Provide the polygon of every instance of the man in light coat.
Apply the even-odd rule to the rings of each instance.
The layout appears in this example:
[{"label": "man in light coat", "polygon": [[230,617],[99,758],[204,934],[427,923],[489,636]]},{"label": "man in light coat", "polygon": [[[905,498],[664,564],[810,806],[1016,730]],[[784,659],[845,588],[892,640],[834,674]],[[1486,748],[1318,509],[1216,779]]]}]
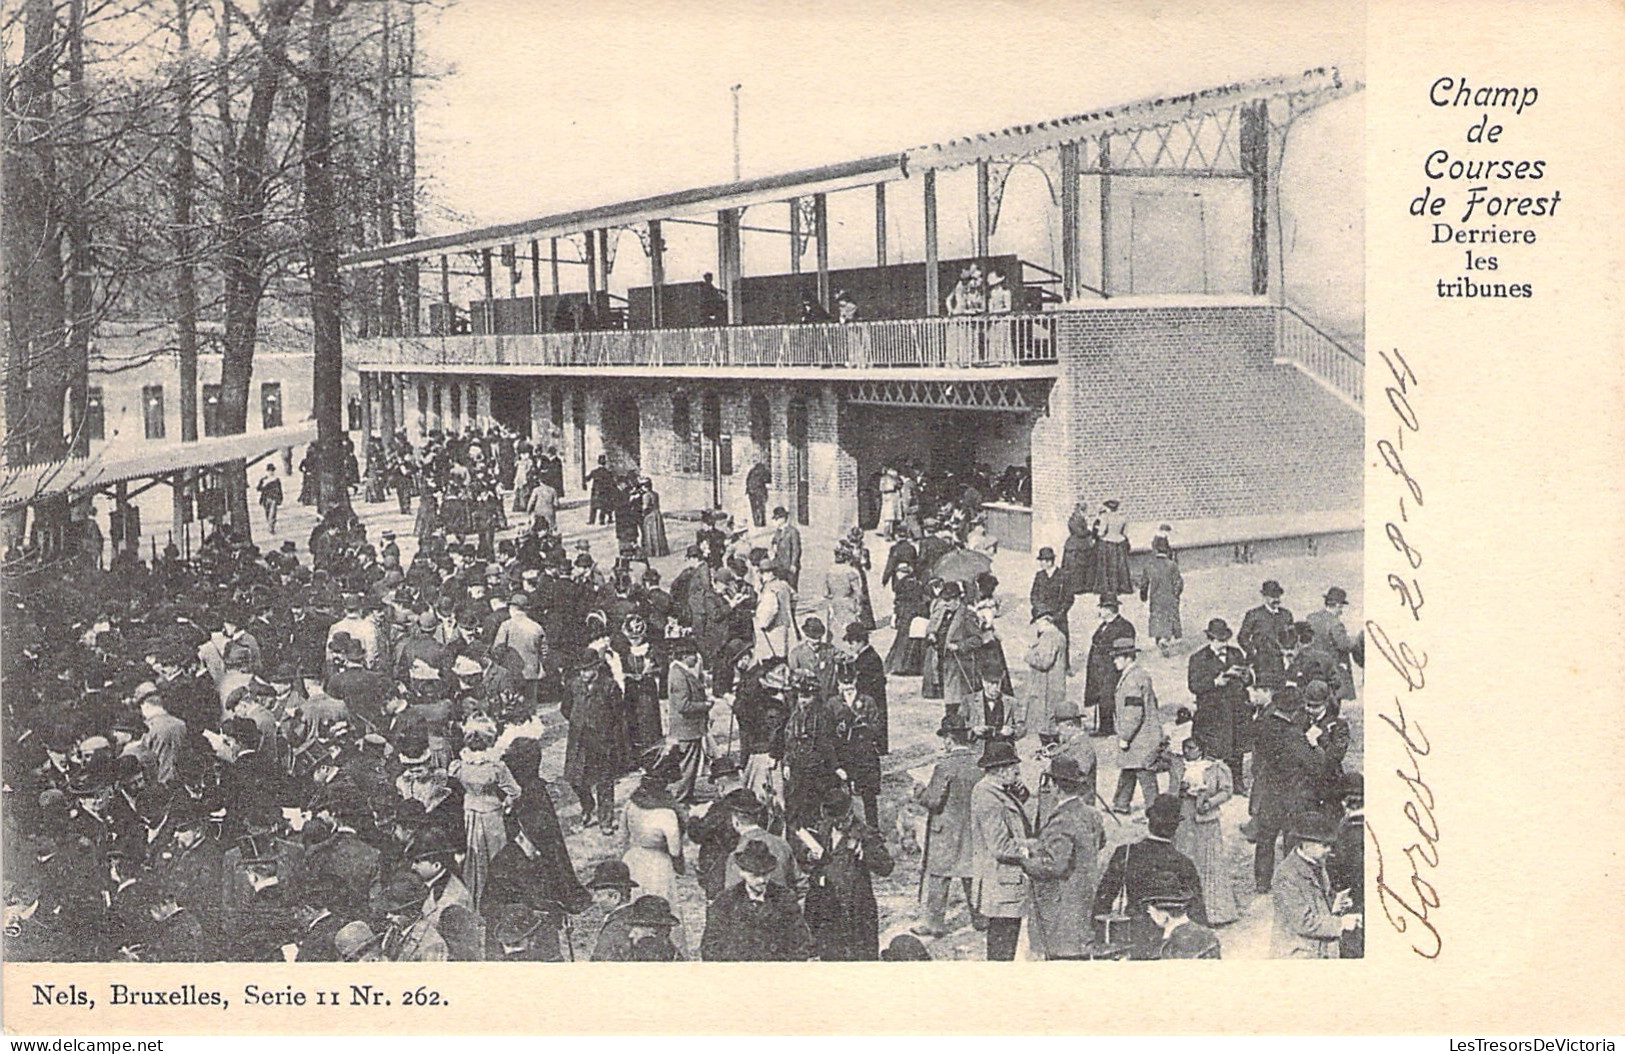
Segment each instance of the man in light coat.
[{"label": "man in light coat", "polygon": [[1336,824],[1318,811],[1297,816],[1288,830],[1298,845],[1286,855],[1276,873],[1272,896],[1274,922],[1271,936],[1271,957],[1278,958],[1339,959],[1341,935],[1363,925],[1363,916],[1349,912],[1350,890],[1332,891],[1325,862],[1337,838]]},{"label": "man in light coat", "polygon": [[176,775],[176,763],[187,742],[188,728],[184,721],[170,714],[157,687],[150,682],[145,682],[136,688],[134,697],[148,730],[137,745],[137,755],[150,758],[154,782],[162,784],[172,783]]},{"label": "man in light coat", "polygon": [[1093,791],[1093,767],[1087,771],[1071,756],[1062,754],[1052,760],[1048,774],[1056,790],[1056,802],[1041,817],[1037,835],[1028,855],[1022,858],[1019,865],[1032,881],[1033,917],[1031,936],[1033,946],[1048,959],[1086,959],[1093,941],[1092,907],[1099,876],[1098,855],[1106,841],[1101,815],[1088,803]]},{"label": "man in light coat", "polygon": [[756,630],[755,655],[757,663],[776,658],[787,658],[796,632],[795,596],[791,587],[784,579],[782,568],[772,563],[766,563],[760,569],[762,580],[754,620]]},{"label": "man in light coat", "polygon": [[1306,616],[1306,621],[1313,630],[1313,639],[1306,651],[1320,652],[1337,671],[1336,698],[1341,701],[1356,699],[1351,658],[1355,644],[1343,622],[1343,614],[1348,605],[1347,593],[1342,587],[1332,586],[1323,597],[1323,608]]},{"label": "man in light coat", "polygon": [[701,673],[702,660],[691,638],[680,638],[673,646],[673,661],[668,672],[668,697],[669,703],[668,726],[671,735],[677,742],[677,754],[680,774],[672,793],[681,802],[692,801],[706,755],[705,738],[709,728],[709,715],[713,704]]},{"label": "man in light coat", "polygon": [[1029,728],[1037,733],[1042,744],[1048,746],[1059,742],[1060,732],[1056,724],[1056,712],[1067,705],[1066,635],[1058,626],[1056,613],[1041,610],[1035,617],[1033,623],[1035,638],[1024,659],[1036,675],[1026,684],[1030,697],[1027,708]]},{"label": "man in light coat", "polygon": [[1115,813],[1130,813],[1136,781],[1147,807],[1157,798],[1158,784],[1152,766],[1160,750],[1162,735],[1157,699],[1150,674],[1138,664],[1139,650],[1133,637],[1124,637],[1112,644],[1112,655],[1118,674],[1114,703],[1118,718],[1116,756],[1121,769],[1112,807]]},{"label": "man in light coat", "polygon": [[505,645],[514,649],[521,661],[527,701],[533,712],[539,703],[541,682],[546,671],[547,641],[545,632],[540,624],[530,617],[527,610],[531,602],[529,595],[522,592],[513,594],[509,602],[509,617],[498,629],[492,646]]},{"label": "man in light coat", "polygon": [[917,793],[917,799],[928,811],[928,825],[922,865],[922,883],[925,902],[925,916],[911,931],[926,938],[946,935],[946,912],[951,883],[956,879],[962,882],[973,925],[980,930],[985,924],[975,906],[971,822],[971,794],[983,773],[969,744],[969,730],[955,714],[945,716],[937,734],[943,741],[945,754],[934,767],[929,783]]},{"label": "man in light coat", "polygon": [[540,530],[542,525],[537,521],[545,520],[547,527],[557,528],[557,510],[559,495],[552,485],[543,479],[536,482],[526,503],[525,510],[530,516],[533,530]]},{"label": "man in light coat", "polygon": [[1014,961],[1023,916],[1027,915],[1030,884],[1022,861],[1030,854],[1031,824],[1022,807],[1026,792],[1019,782],[1019,759],[1012,743],[997,739],[986,742],[979,764],[984,774],[971,791],[972,838],[978,908],[987,920],[987,961]]}]

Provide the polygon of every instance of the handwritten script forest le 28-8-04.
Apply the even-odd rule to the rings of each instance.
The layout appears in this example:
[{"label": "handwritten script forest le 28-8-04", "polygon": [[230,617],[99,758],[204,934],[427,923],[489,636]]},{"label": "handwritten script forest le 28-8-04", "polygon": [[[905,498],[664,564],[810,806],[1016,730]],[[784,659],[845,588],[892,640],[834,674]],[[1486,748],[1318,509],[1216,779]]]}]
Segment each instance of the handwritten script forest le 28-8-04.
[{"label": "handwritten script forest le 28-8-04", "polygon": [[1415,438],[1422,429],[1412,396],[1419,383],[1416,374],[1404,356],[1396,349],[1380,353],[1393,381],[1384,389],[1395,427],[1394,437],[1378,439],[1374,448],[1396,487],[1395,517],[1385,523],[1385,534],[1400,563],[1385,578],[1403,613],[1412,620],[1398,640],[1373,618],[1366,623],[1367,642],[1401,678],[1405,691],[1395,694],[1391,711],[1378,707],[1376,714],[1403,748],[1406,761],[1393,772],[1404,788],[1401,810],[1406,845],[1400,854],[1385,858],[1376,823],[1368,814],[1365,831],[1375,853],[1376,895],[1385,917],[1396,932],[1406,936],[1415,955],[1436,960],[1444,947],[1435,912],[1442,902],[1432,876],[1440,861],[1437,846],[1440,836],[1434,791],[1424,778],[1423,761],[1431,754],[1431,744],[1416,714],[1426,683],[1427,654],[1414,643],[1414,632],[1423,624],[1422,553],[1411,540],[1424,506],[1422,487],[1405,460],[1407,437]]}]

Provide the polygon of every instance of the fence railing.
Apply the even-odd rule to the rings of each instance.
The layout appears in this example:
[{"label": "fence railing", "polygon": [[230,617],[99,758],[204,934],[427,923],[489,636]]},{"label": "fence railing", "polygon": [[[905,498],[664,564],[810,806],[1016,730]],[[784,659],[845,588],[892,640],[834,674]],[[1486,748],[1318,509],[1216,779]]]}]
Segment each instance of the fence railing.
[{"label": "fence railing", "polygon": [[355,357],[366,365],[673,366],[817,367],[960,367],[1044,364],[1056,362],[1055,318],[1047,315],[992,315],[985,316],[777,326],[737,326],[647,330],[614,330],[537,334],[383,338],[354,343]]},{"label": "fence railing", "polygon": [[1275,360],[1279,362],[1291,362],[1316,379],[1346,402],[1364,412],[1364,378],[1365,366],[1363,353],[1351,349],[1304,318],[1294,309],[1287,305],[1277,311]]}]

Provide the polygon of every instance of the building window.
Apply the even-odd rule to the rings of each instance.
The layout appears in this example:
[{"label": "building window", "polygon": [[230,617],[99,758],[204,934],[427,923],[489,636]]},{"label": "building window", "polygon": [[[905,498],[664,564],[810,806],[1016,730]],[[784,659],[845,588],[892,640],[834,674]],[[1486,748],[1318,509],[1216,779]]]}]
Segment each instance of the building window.
[{"label": "building window", "polygon": [[467,389],[466,396],[466,409],[468,419],[471,425],[477,423],[479,414],[478,391],[477,387],[471,384]]},{"label": "building window", "polygon": [[564,425],[564,398],[562,388],[555,386],[551,392],[551,413],[553,426],[562,434]]},{"label": "building window", "polygon": [[203,436],[208,437],[220,435],[220,416],[222,397],[222,386],[218,384],[203,384],[202,389],[202,418]]},{"label": "building window", "polygon": [[150,440],[157,439],[164,439],[166,434],[164,396],[162,385],[149,385],[142,388],[142,399],[145,430],[145,437]]},{"label": "building window", "polygon": [[689,400],[687,396],[679,394],[672,397],[672,430],[676,447],[676,465],[678,473],[696,475],[701,474],[704,468],[703,441],[700,432],[695,428]]},{"label": "building window", "polygon": [[348,398],[347,405],[347,431],[359,431],[362,426],[362,405],[359,397],[353,395]]},{"label": "building window", "polygon": [[280,382],[267,382],[261,384],[262,427],[267,430],[281,427],[283,423],[283,408]]},{"label": "building window", "polygon": [[702,422],[704,469],[707,476],[719,473],[725,477],[733,474],[732,441],[731,434],[723,430],[720,397],[714,393],[707,393],[702,400]]},{"label": "building window", "polygon": [[452,429],[457,429],[461,427],[462,404],[462,391],[460,386],[453,383],[450,387],[450,408]]},{"label": "building window", "polygon": [[105,439],[105,413],[102,388],[93,386],[87,389],[84,425],[84,434],[87,441],[101,441]]},{"label": "building window", "polygon": [[433,425],[435,430],[443,431],[445,427],[445,422],[443,404],[443,387],[437,382],[433,387],[432,400]]},{"label": "building window", "polygon": [[427,431],[427,420],[429,408],[429,399],[427,385],[421,382],[417,388],[418,417],[419,421],[418,428],[420,433]]}]

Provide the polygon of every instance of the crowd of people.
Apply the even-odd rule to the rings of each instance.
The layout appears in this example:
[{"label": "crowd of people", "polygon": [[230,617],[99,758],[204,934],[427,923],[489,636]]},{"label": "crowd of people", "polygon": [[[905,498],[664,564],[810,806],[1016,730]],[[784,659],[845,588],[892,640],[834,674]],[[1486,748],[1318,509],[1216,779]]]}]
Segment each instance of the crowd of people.
[{"label": "crowd of people", "polygon": [[[1038,957],[1216,957],[1239,906],[1225,873],[1219,807],[1249,793],[1257,889],[1274,897],[1276,954],[1320,957],[1359,954],[1359,776],[1342,772],[1350,736],[1338,702],[1352,698],[1360,644],[1343,629],[1339,588],[1304,621],[1285,610],[1275,581],[1235,634],[1218,618],[1189,662],[1190,708],[1167,726],[1116,594],[1133,589],[1118,503],[1079,509],[1062,561],[1044,548],[1030,592],[1031,644],[1006,653],[999,589],[963,502],[905,509],[877,584],[892,591],[894,640],[884,659],[869,642],[877,627],[865,532],[840,537],[821,584],[802,578],[803,541],[784,508],[773,509],[769,537],[707,512],[669,588],[648,561],[666,553],[665,523],[649,480],[600,468],[591,478],[590,520],[615,523],[618,549],[604,560],[557,529],[563,470],[556,454],[495,428],[378,443],[369,459],[368,498],[418,502],[411,559],[388,530],[373,539],[345,502],[328,509],[306,543],[263,551],[221,528],[189,559],[122,552],[107,572],[90,562],[5,581],[5,953],[16,959],[66,961],[800,960],[919,959],[947,930],[952,887],[964,885],[968,924],[985,931],[988,959],[1013,959],[1023,930]],[[940,758],[907,802],[885,816],[880,797],[897,683],[942,706]],[[918,925],[883,948],[875,885],[911,856],[908,818],[921,819]],[[1138,788],[1147,836],[1103,855],[1105,820],[1131,817]],[[1087,647],[1072,644],[1071,610],[1092,593],[1100,618]],[[1036,794],[1023,785],[1021,745],[1033,734],[1043,772]],[[679,904],[696,885],[705,902],[703,927],[691,934]],[[1094,786],[1103,757],[1122,773],[1109,806]],[[592,859],[573,860],[566,832],[592,832]]]}]

